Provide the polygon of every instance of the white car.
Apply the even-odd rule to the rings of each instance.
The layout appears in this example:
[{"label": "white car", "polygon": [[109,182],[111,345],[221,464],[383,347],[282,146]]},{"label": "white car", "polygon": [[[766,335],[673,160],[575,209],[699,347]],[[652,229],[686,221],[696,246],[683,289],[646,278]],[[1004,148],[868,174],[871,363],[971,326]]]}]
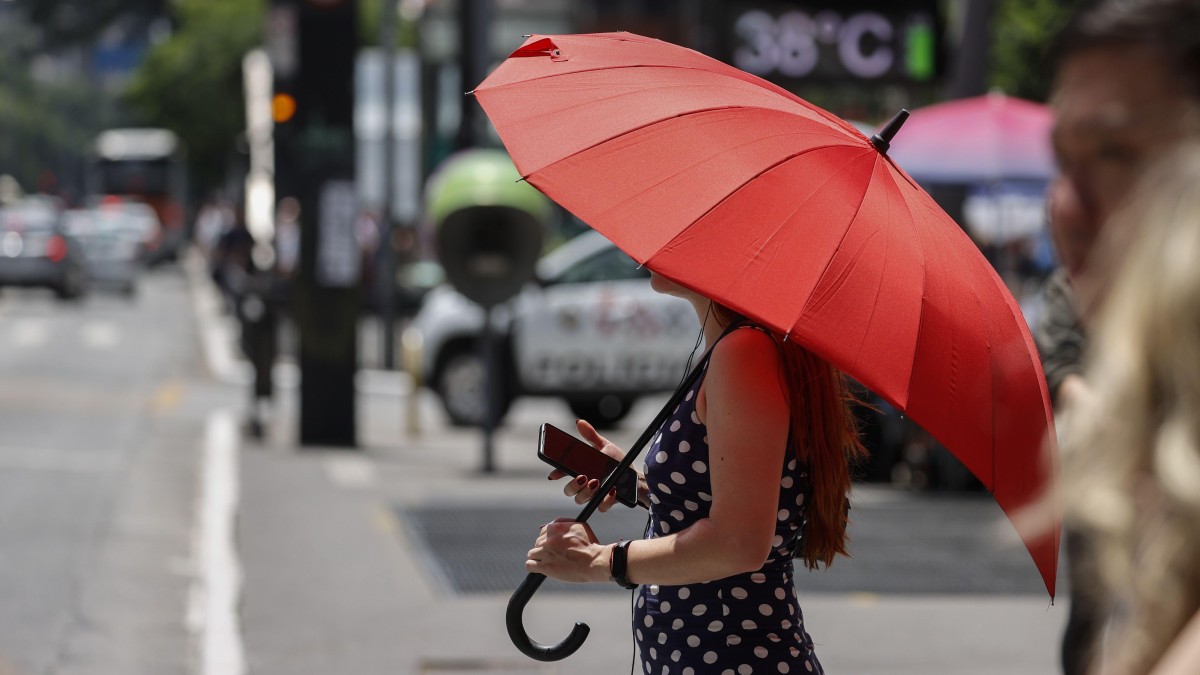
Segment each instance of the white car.
[{"label": "white car", "polygon": [[[517,297],[493,311],[493,329],[501,345],[498,350],[504,374],[497,419],[501,418],[515,397],[525,395],[564,397],[575,414],[599,426],[612,426],[625,416],[640,395],[674,390],[680,380],[700,327],[689,302],[654,292],[649,285],[649,274],[601,235],[589,229],[539,260],[536,283],[530,284]],[[446,285],[431,291],[411,326],[421,337],[422,382],[438,393],[452,423],[464,425],[481,424],[484,418],[484,363],[478,340],[483,324],[483,310]]]}]

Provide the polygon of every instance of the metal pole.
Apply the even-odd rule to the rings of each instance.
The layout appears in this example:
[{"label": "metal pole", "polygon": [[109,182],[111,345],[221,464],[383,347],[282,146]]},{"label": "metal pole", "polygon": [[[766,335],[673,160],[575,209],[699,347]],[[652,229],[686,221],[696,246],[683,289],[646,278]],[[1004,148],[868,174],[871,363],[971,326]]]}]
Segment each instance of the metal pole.
[{"label": "metal pole", "polygon": [[497,392],[500,380],[499,365],[492,322],[492,309],[490,305],[484,307],[483,328],[481,339],[484,364],[484,396],[485,404],[483,434],[483,463],[481,471],[486,474],[495,472],[493,438],[498,416],[498,399]]},{"label": "metal pole", "polygon": [[[463,90],[467,91],[479,84],[485,76],[490,57],[489,29],[491,22],[491,0],[460,0],[460,70]],[[456,145],[457,149],[476,147],[482,140],[482,110],[473,96],[463,96],[461,103],[461,117]]]},{"label": "metal pole", "polygon": [[383,156],[383,202],[381,218],[382,234],[382,275],[383,280],[381,318],[383,325],[383,367],[390,370],[395,368],[395,312],[396,252],[393,246],[394,229],[396,136],[395,131],[395,41],[398,0],[384,0],[384,6],[380,40],[384,59],[383,78],[384,151]]}]

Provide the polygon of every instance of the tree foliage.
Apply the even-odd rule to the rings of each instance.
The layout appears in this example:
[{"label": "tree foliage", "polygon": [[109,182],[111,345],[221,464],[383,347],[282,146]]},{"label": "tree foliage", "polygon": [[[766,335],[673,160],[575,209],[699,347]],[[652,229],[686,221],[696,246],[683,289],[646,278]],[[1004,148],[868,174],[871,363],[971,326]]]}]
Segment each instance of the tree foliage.
[{"label": "tree foliage", "polygon": [[10,0],[28,20],[40,29],[42,41],[37,47],[44,50],[88,42],[120,17],[134,17],[149,20],[166,15],[172,0]]},{"label": "tree foliage", "polygon": [[991,84],[1008,94],[1038,101],[1046,101],[1052,81],[1053,64],[1049,62],[1049,51],[1055,36],[1075,9],[1082,4],[1082,0],[999,0],[993,24]]},{"label": "tree foliage", "polygon": [[144,117],[145,123],[172,129],[186,142],[193,175],[202,189],[213,188],[221,183],[237,150],[238,138],[245,128],[242,59],[247,52],[262,42],[265,0],[181,0],[174,5],[177,30],[170,37],[153,48],[135,75],[125,95],[126,102]]}]

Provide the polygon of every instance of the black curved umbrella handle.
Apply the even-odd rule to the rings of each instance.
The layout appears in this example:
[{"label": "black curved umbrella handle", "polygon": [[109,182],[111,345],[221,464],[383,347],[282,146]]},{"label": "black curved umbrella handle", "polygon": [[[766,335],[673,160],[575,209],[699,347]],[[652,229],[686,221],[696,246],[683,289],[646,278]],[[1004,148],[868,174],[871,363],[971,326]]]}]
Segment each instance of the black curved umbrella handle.
[{"label": "black curved umbrella handle", "polygon": [[545,662],[562,660],[576,652],[584,643],[590,632],[590,627],[585,623],[577,622],[567,637],[558,644],[548,646],[537,643],[529,637],[523,626],[523,612],[526,605],[536,591],[547,577],[539,573],[530,573],[511,596],[506,613],[506,625],[511,640],[518,650],[532,659]]},{"label": "black curved umbrella handle", "polygon": [[[547,577],[539,573],[529,573],[510,598],[506,613],[506,625],[511,640],[518,650],[533,659],[546,662],[564,659],[579,649],[591,631],[586,623],[577,622],[567,637],[557,645],[547,646],[534,642],[528,635],[523,626],[523,611],[530,599]],[[615,487],[620,477],[632,464],[641,451],[650,441],[662,423],[667,419],[702,372],[715,343],[709,346],[703,358],[682,381],[668,401],[614,469],[609,474],[574,520],[580,523],[586,522],[595,511],[606,494]],[[735,323],[725,329],[718,341],[741,324]]]}]

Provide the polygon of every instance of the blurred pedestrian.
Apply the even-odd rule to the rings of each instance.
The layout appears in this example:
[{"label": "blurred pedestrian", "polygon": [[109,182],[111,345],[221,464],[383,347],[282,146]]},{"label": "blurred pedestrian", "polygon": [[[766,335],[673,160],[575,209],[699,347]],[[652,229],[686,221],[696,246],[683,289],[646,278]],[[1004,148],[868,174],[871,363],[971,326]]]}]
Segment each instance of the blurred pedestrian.
[{"label": "blurred pedestrian", "polygon": [[[588,525],[562,519],[543,527],[526,562],[526,570],[567,581],[610,581],[638,590],[634,612],[634,633],[645,672],[739,672],[754,663],[771,672],[823,673],[805,625],[793,580],[795,556],[812,570],[846,554],[847,495],[851,485],[850,464],[865,455],[850,405],[849,383],[837,369],[793,341],[786,341],[713,301],[652,272],[651,285],[657,291],[689,300],[698,315],[706,344],[713,345],[706,368],[672,416],[665,421],[647,453],[644,475],[638,475],[640,501],[651,510],[647,538],[631,542],[601,544]],[[567,483],[564,492],[578,503],[588,502],[604,476],[582,477]],[[625,454],[582,419],[576,426],[585,440],[617,460]],[[608,494],[598,508],[611,508],[616,495]]]},{"label": "blurred pedestrian", "polygon": [[[1079,10],[1058,38],[1056,78],[1051,103],[1055,113],[1054,148],[1061,170],[1048,193],[1051,232],[1061,267],[1046,284],[1040,317],[1035,334],[1056,412],[1069,408],[1072,401],[1088,396],[1082,374],[1087,344],[1086,314],[1076,295],[1078,281],[1091,265],[1094,246],[1111,215],[1120,207],[1146,164],[1186,138],[1200,136],[1200,3],[1195,0],[1098,0]],[[1071,588],[1070,614],[1063,640],[1063,669],[1067,675],[1087,674],[1091,652],[1102,627],[1102,616],[1089,591],[1095,575],[1089,571],[1086,542],[1069,529],[1065,532]]]},{"label": "blurred pedestrian", "polygon": [[[1071,402],[1072,412],[1064,432],[1066,521],[1087,538],[1097,560],[1104,593],[1103,616],[1112,620],[1090,672],[1106,675],[1178,675],[1200,673],[1200,264],[1200,143],[1193,142],[1147,173],[1130,205],[1116,216],[1103,236],[1105,256],[1093,262],[1092,271],[1110,291],[1099,301],[1086,376],[1088,394]],[[1126,246],[1128,239],[1120,228],[1137,229],[1138,236]],[[1119,270],[1116,275],[1095,272],[1101,265]]]}]

